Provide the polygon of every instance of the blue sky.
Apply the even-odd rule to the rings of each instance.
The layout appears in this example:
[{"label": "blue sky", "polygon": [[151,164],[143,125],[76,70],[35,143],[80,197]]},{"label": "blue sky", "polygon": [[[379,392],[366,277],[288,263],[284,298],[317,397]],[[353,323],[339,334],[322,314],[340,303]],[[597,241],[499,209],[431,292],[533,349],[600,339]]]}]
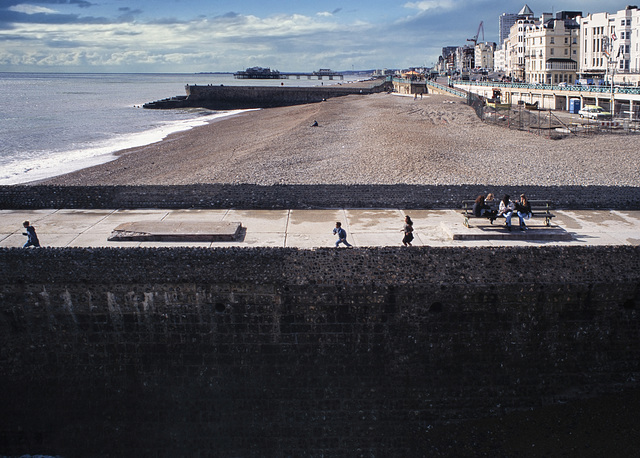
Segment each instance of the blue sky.
[{"label": "blue sky", "polygon": [[119,72],[179,72],[234,71],[254,66],[270,67],[282,71],[312,71],[323,67],[338,70],[430,66],[436,62],[442,47],[463,45],[477,33],[479,22],[484,21],[485,41],[498,41],[498,17],[502,12],[516,13],[527,3],[535,14],[563,10],[574,10],[592,13],[624,9],[628,1],[610,4],[591,0],[535,3],[519,1],[459,0],[416,0],[412,1],[374,0],[359,1],[225,0],[0,0],[0,71]]}]

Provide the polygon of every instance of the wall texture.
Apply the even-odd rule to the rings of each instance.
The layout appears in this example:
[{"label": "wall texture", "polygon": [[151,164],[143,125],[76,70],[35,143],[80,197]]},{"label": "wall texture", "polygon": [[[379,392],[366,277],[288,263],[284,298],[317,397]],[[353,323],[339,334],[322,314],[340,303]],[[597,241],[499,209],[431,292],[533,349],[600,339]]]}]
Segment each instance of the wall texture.
[{"label": "wall texture", "polygon": [[514,196],[524,192],[531,199],[548,199],[558,208],[569,208],[573,209],[596,208],[631,210],[640,210],[640,187],[608,186],[524,186],[518,187],[471,185],[282,185],[265,186],[246,184],[202,184],[179,186],[80,186],[76,187],[33,185],[0,186],[0,208],[10,209],[65,208],[215,208],[286,209],[326,208],[329,201],[334,208],[370,208],[443,209],[460,208],[462,200],[474,199],[477,195],[492,192],[497,196],[507,194]]},{"label": "wall texture", "polygon": [[439,444],[432,443],[428,432],[434,426],[579,399],[638,386],[640,371],[640,247],[415,248],[297,250],[260,248],[198,249],[0,249],[0,270],[0,454],[43,453],[76,456],[436,456]]}]

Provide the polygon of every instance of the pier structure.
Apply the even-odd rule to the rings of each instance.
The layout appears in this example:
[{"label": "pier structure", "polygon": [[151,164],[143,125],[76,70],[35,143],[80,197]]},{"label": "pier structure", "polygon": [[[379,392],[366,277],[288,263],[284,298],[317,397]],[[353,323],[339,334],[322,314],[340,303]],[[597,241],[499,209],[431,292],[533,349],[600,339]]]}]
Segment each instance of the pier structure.
[{"label": "pier structure", "polygon": [[305,78],[310,80],[315,79],[322,80],[326,78],[329,80],[339,79],[343,81],[344,77],[343,73],[333,71],[329,69],[320,69],[311,73],[305,72],[282,72],[268,68],[257,67],[253,67],[233,74],[236,79],[289,79],[293,78],[298,79]]}]

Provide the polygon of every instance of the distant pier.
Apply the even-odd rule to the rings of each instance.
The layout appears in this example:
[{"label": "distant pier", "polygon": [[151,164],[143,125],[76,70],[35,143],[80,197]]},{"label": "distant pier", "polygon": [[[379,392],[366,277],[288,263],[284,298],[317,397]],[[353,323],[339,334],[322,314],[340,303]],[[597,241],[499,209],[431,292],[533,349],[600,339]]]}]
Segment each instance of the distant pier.
[{"label": "distant pier", "polygon": [[319,80],[327,79],[330,80],[338,79],[343,80],[344,76],[342,73],[333,71],[329,69],[322,69],[310,73],[290,72],[280,72],[269,68],[253,67],[245,70],[234,73],[234,77],[237,79],[289,79],[293,78],[298,79],[305,78],[310,80],[315,78]]}]

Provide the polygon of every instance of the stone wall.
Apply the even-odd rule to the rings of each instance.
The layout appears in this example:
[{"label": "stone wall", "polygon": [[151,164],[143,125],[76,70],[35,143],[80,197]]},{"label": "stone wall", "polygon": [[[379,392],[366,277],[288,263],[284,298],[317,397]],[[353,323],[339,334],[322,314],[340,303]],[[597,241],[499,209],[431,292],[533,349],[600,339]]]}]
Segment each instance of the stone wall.
[{"label": "stone wall", "polygon": [[417,248],[393,248],[304,250],[260,248],[196,249],[0,249],[0,454],[42,453],[79,456],[442,456],[429,431],[445,423],[466,421],[638,387],[640,371],[640,247]]},{"label": "stone wall", "polygon": [[379,79],[368,84],[331,85],[327,86],[305,87],[271,86],[240,86],[208,85],[204,86],[192,85],[186,85],[186,98],[174,98],[162,100],[145,104],[143,108],[167,109],[189,107],[199,107],[217,110],[260,108],[268,108],[320,102],[330,98],[356,94],[366,95],[390,90],[394,87],[383,79]]},{"label": "stone wall", "polygon": [[467,185],[286,185],[263,186],[246,184],[233,185],[216,184],[177,186],[98,186],[76,187],[32,185],[0,186],[0,209],[78,208],[218,208],[285,209],[325,208],[329,205],[335,208],[393,208],[416,209],[443,209],[460,208],[462,199],[474,199],[477,195],[492,192],[499,197],[506,193],[514,197],[524,192],[531,199],[548,199],[558,208],[583,209],[607,209],[640,210],[640,187],[606,186],[524,186],[518,187]]}]

